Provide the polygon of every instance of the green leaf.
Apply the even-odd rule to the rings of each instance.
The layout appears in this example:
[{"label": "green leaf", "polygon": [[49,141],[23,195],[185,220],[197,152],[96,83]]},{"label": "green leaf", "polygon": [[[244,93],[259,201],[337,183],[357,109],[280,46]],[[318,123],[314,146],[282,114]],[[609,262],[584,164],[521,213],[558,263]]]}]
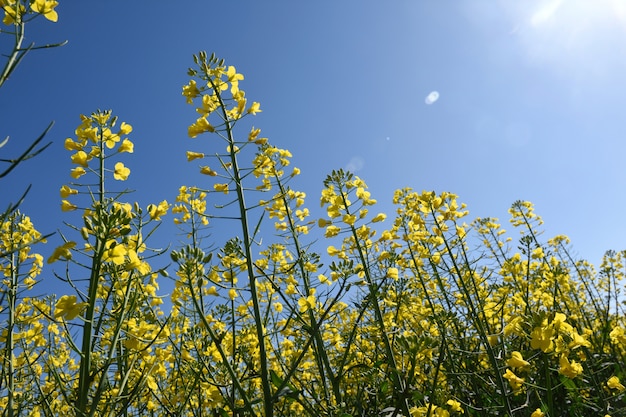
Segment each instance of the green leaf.
[{"label": "green leaf", "polygon": [[274,370],[270,370],[270,376],[272,384],[277,388],[281,386],[283,383],[283,381]]}]

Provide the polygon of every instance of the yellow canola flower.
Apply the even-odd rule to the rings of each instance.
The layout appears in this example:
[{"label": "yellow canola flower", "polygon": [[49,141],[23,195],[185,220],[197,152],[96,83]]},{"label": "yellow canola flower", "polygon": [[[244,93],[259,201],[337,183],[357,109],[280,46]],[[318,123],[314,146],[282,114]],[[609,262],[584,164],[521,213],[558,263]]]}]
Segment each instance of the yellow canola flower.
[{"label": "yellow canola flower", "polygon": [[230,145],[226,147],[226,152],[231,153],[231,148],[233,151],[233,153],[238,153],[240,149],[239,148],[238,146],[234,146],[232,149]]},{"label": "yellow canola flower", "polygon": [[303,297],[298,300],[298,304],[300,308],[300,312],[303,313],[314,307],[315,305],[316,300],[314,294],[314,289],[310,289],[310,293],[307,297]]},{"label": "yellow canola flower", "polygon": [[77,208],[77,206],[73,204],[66,200],[62,200],[61,209],[61,210],[65,212],[70,211],[76,210]]},{"label": "yellow canola flower", "polygon": [[91,150],[89,154],[90,158],[91,159],[95,157],[99,157],[101,154],[101,150],[99,146],[92,146]]},{"label": "yellow canola flower", "polygon": [[513,368],[522,368],[530,365],[530,363],[523,359],[522,355],[521,353],[517,351],[513,351],[511,354],[511,358],[507,361],[507,365]]},{"label": "yellow canola flower", "polygon": [[386,218],[386,214],[382,213],[378,213],[372,220],[373,223],[384,221]]},{"label": "yellow canola flower", "polygon": [[327,227],[325,233],[325,237],[329,238],[338,235],[341,230],[340,228],[334,225],[331,225]]},{"label": "yellow canola flower", "polygon": [[231,109],[227,111],[229,118],[236,120],[240,118],[244,110],[247,103],[247,99],[246,99],[243,91],[237,90],[233,93],[233,99],[236,101],[237,105]]},{"label": "yellow canola flower", "polygon": [[581,364],[575,361],[570,362],[566,356],[562,355],[560,358],[559,363],[560,364],[559,373],[572,379],[583,373],[583,368]]},{"label": "yellow canola flower", "polygon": [[134,144],[128,139],[124,139],[118,149],[119,152],[121,153],[125,152],[129,153],[133,153],[134,151]]},{"label": "yellow canola flower", "polygon": [[523,384],[524,383],[524,379],[519,377],[513,373],[510,369],[507,369],[503,377],[508,380],[509,383],[512,389],[515,391],[519,390]]},{"label": "yellow canola flower", "polygon": [[3,7],[5,14],[3,22],[6,26],[11,25],[15,23],[21,23],[21,18],[25,13],[26,11],[24,7],[21,3],[16,4],[16,1],[10,2],[13,4],[7,4],[3,1],[0,3]]},{"label": "yellow canola flower", "polygon": [[441,255],[440,252],[434,252],[431,257],[432,261],[436,264],[440,264],[439,263],[441,259]]},{"label": "yellow canola flower", "polygon": [[80,167],[75,167],[77,168],[72,169],[70,173],[70,176],[75,179],[77,179],[86,173],[86,171],[84,168]]},{"label": "yellow canola flower", "polygon": [[341,213],[338,206],[334,206],[330,205],[327,209],[327,216],[332,219],[341,216]]},{"label": "yellow canola flower", "polygon": [[353,226],[356,221],[356,217],[355,215],[345,214],[342,219],[344,223],[350,226]]},{"label": "yellow canola flower", "polygon": [[218,192],[223,192],[224,194],[228,194],[229,190],[228,188],[228,184],[214,184],[214,190]]},{"label": "yellow canola flower", "polygon": [[167,201],[163,199],[163,201],[158,204],[159,205],[150,204],[148,207],[148,211],[152,220],[160,220],[161,216],[165,215],[169,209],[169,205]]},{"label": "yellow canola flower", "polygon": [[540,410],[542,409],[537,408],[531,415],[530,417],[544,417],[545,415],[545,413]]},{"label": "yellow canola flower", "polygon": [[111,149],[116,146],[114,145],[120,141],[120,136],[116,134],[113,134],[109,128],[105,128],[102,132],[102,139],[105,145],[108,149]]},{"label": "yellow canola flower", "polygon": [[131,125],[125,122],[122,122],[120,126],[120,129],[118,133],[119,136],[123,135],[127,135],[132,132],[133,129]]},{"label": "yellow canola flower", "polygon": [[118,180],[123,181],[127,179],[130,173],[130,169],[124,166],[123,162],[119,162],[115,164],[114,175],[113,173],[114,179]]},{"label": "yellow canola flower", "polygon": [[205,117],[215,111],[220,105],[219,98],[214,94],[212,95],[202,95],[202,107],[195,109],[198,113]]},{"label": "yellow canola flower", "polygon": [[75,142],[70,138],[66,138],[64,145],[65,149],[69,151],[75,150],[76,151],[80,151],[83,149],[84,145],[83,143]]},{"label": "yellow canola flower", "polygon": [[461,404],[460,402],[453,399],[451,399],[446,402],[446,404],[450,407],[452,411],[463,413],[464,411],[462,408]]},{"label": "yellow canola flower", "polygon": [[260,103],[256,102],[253,102],[251,106],[248,108],[247,112],[248,114],[257,115],[255,114],[262,111],[260,108]]},{"label": "yellow canola flower", "polygon": [[113,202],[113,208],[116,210],[123,212],[128,215],[132,215],[132,205],[129,203],[127,203]]},{"label": "yellow canola flower", "polygon": [[617,376],[614,376],[610,377],[606,384],[609,388],[619,390],[617,391],[622,392],[626,389],[623,384],[621,384],[620,380]]},{"label": "yellow canola flower", "polygon": [[613,343],[618,344],[624,347],[626,347],[626,332],[623,328],[618,326],[619,327],[616,327],[611,331],[609,335]]},{"label": "yellow canola flower", "polygon": [[394,267],[392,267],[387,270],[387,277],[391,278],[394,280],[398,280],[398,269]]},{"label": "yellow canola flower", "polygon": [[55,309],[54,318],[62,318],[66,320],[71,320],[77,317],[82,311],[87,304],[86,302],[77,303],[77,297],[74,295],[68,296],[64,295],[56,302]]},{"label": "yellow canola flower", "polygon": [[329,256],[336,256],[342,253],[342,251],[338,249],[331,245],[327,247],[327,252]]},{"label": "yellow canola flower", "polygon": [[532,251],[531,255],[532,259],[539,259],[544,257],[545,255],[542,247],[539,247]]},{"label": "yellow canola flower", "polygon": [[197,84],[195,80],[191,80],[188,85],[182,87],[182,95],[186,97],[186,100],[187,104],[192,104],[193,100],[193,98],[196,98],[200,93],[200,92],[197,87]]},{"label": "yellow canola flower", "polygon": [[188,134],[191,138],[195,138],[200,134],[207,132],[213,132],[215,131],[214,127],[210,124],[206,118],[202,117],[198,119],[197,118],[196,122],[188,127]]},{"label": "yellow canola flower", "polygon": [[58,4],[58,2],[54,0],[35,0],[31,5],[32,10],[43,15],[47,19],[53,22],[57,22],[58,18],[58,14],[54,9]]},{"label": "yellow canola flower", "polygon": [[238,81],[243,80],[244,78],[245,77],[241,74],[236,72],[236,68],[233,66],[229,66],[226,72],[226,75],[228,79],[228,82],[234,83],[238,83]]},{"label": "yellow canola flower", "polygon": [[450,417],[450,413],[445,409],[432,404],[427,404],[420,407],[413,407],[409,410],[410,414],[410,417]]},{"label": "yellow canola flower", "polygon": [[83,167],[87,167],[88,166],[88,162],[93,158],[85,152],[81,150],[71,156],[71,161],[74,163]]},{"label": "yellow canola flower", "polygon": [[239,81],[244,79],[244,76],[241,74],[236,72],[236,70],[234,66],[229,66],[226,75],[228,79],[228,80],[231,84],[231,94],[235,95],[239,92],[238,83]]},{"label": "yellow canola flower", "polygon": [[135,250],[129,249],[127,252],[128,257],[129,261],[128,262],[125,266],[125,271],[129,271],[133,269],[138,269],[142,267],[142,262],[137,253]]},{"label": "yellow canola flower", "polygon": [[193,152],[191,151],[187,151],[186,153],[187,159],[188,161],[192,161],[196,159],[200,159],[205,157],[204,153]]},{"label": "yellow canola flower", "polygon": [[72,259],[72,254],[70,250],[77,244],[73,241],[69,241],[60,246],[56,248],[50,257],[48,258],[47,263],[52,263],[62,258],[67,259]]},{"label": "yellow canola flower", "polygon": [[332,221],[327,220],[322,218],[321,217],[318,221],[318,227],[322,228],[328,226],[328,225],[332,225]]},{"label": "yellow canola flower", "polygon": [[206,166],[202,166],[200,170],[200,173],[206,175],[212,176],[216,176],[218,175],[216,171],[212,170],[210,167]]},{"label": "yellow canola flower", "polygon": [[508,324],[504,327],[503,331],[504,335],[508,337],[512,334],[517,335],[523,335],[524,333],[522,326],[523,320],[523,318],[518,316],[511,319]]},{"label": "yellow canola flower", "polygon": [[306,217],[309,217],[310,213],[308,209],[306,208],[303,210],[296,210],[296,215],[299,219],[300,221],[304,221]]},{"label": "yellow canola flower", "polygon": [[111,115],[111,111],[106,111],[102,112],[92,113],[91,117],[94,121],[100,125],[105,125],[106,123],[109,119]]},{"label": "yellow canola flower", "polygon": [[116,265],[120,265],[124,264],[125,260],[125,256],[126,256],[128,252],[126,248],[123,245],[117,244],[115,246],[111,247],[104,252],[102,259],[105,262],[110,261]]},{"label": "yellow canola flower", "polygon": [[81,126],[75,130],[75,135],[76,133],[78,139],[84,142],[90,141],[96,144],[98,136],[98,127],[91,127],[91,119],[87,118],[87,121],[83,121],[89,126]]},{"label": "yellow canola flower", "polygon": [[253,142],[256,141],[261,131],[261,129],[252,127],[250,133],[249,131],[248,140],[249,142]]},{"label": "yellow canola flower", "polygon": [[62,198],[67,198],[68,196],[78,194],[78,190],[70,188],[69,186],[65,185],[63,185],[60,190],[61,199]]},{"label": "yellow canola flower", "polygon": [[537,327],[532,330],[531,335],[531,347],[534,349],[540,349],[546,353],[550,351],[553,347],[552,339],[554,334],[554,330],[552,326],[547,326],[542,327]]}]

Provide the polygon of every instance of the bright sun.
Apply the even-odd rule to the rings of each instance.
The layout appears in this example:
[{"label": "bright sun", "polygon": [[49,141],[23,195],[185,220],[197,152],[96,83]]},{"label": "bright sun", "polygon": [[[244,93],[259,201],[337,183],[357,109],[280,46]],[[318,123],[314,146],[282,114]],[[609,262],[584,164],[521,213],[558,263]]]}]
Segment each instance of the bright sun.
[{"label": "bright sun", "polygon": [[558,24],[571,24],[571,29],[589,29],[591,25],[613,23],[620,21],[623,23],[626,16],[626,1],[622,0],[596,0],[592,1],[584,0],[546,0],[540,2],[538,6],[531,16],[530,23],[535,27],[543,25]]},{"label": "bright sun", "polygon": [[514,13],[518,24],[511,34],[518,36],[527,53],[532,64],[540,66],[546,65],[574,76],[602,76],[618,62],[625,63],[623,58],[626,53],[626,0],[541,0],[526,6],[524,11],[517,7]]}]

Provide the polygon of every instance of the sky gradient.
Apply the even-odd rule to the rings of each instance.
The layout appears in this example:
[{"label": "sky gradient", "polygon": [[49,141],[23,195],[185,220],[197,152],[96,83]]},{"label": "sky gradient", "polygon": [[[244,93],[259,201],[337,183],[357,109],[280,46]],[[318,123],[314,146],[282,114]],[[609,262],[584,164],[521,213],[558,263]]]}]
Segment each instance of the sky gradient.
[{"label": "sky gradient", "polygon": [[[181,94],[194,53],[203,50],[213,52],[246,76],[241,86],[249,100],[261,102],[262,112],[252,121],[275,146],[289,149],[302,174],[291,186],[307,193],[307,207],[318,210],[323,178],[334,169],[349,168],[366,181],[380,211],[393,215],[391,200],[395,188],[454,192],[469,207],[470,218],[492,216],[508,224],[507,210],[516,199],[530,200],[544,220],[545,239],[561,233],[570,236],[575,254],[598,265],[606,249],[626,250],[624,136],[626,121],[626,0],[457,1],[453,2],[410,1],[274,2],[133,2],[116,0],[101,2],[59,0],[57,24],[38,19],[28,26],[27,40],[42,44],[69,40],[63,48],[31,52],[0,91],[1,135],[12,137],[2,154],[15,156],[54,119],[55,125],[47,137],[54,144],[42,155],[23,164],[2,183],[2,205],[16,200],[28,183],[34,187],[22,207],[42,233],[54,232],[72,218],[60,210],[59,188],[70,180],[70,153],[63,148],[65,137],[72,137],[81,115],[107,108],[133,127],[134,154],[123,158],[132,171],[125,186],[138,191],[129,197],[145,206],[166,199],[173,203],[180,185],[202,184],[196,165],[185,162],[185,150],[211,151],[208,134],[193,140],[187,137],[187,127],[197,116]],[[428,105],[426,98],[435,90],[440,97]],[[169,216],[163,232],[174,229]]]}]

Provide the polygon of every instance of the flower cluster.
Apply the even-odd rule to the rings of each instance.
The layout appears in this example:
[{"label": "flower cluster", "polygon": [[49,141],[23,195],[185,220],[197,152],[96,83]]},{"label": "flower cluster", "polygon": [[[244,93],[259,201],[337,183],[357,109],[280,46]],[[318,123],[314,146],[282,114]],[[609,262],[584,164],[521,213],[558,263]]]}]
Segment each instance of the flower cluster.
[{"label": "flower cluster", "polygon": [[[8,415],[105,415],[196,416],[200,415],[301,416],[490,416],[623,415],[626,411],[626,323],[622,300],[626,252],[607,251],[599,270],[570,256],[564,235],[541,241],[541,219],[530,202],[516,201],[510,209],[512,232],[506,232],[496,218],[480,218],[468,223],[468,211],[453,193],[400,189],[393,194],[394,216],[373,212],[376,202],[363,179],[339,169],[326,177],[320,199],[323,216],[316,223],[305,203],[306,194],[290,187],[300,170],[291,168],[291,152],[271,145],[258,128],[246,126],[241,141],[235,133],[245,115],[260,112],[258,103],[249,104],[240,86],[243,76],[217,58],[200,53],[183,94],[188,103],[196,103],[200,118],[189,127],[189,137],[214,132],[217,151],[187,151],[186,161],[212,159],[211,166],[201,165],[199,178],[214,184],[180,187],[172,209],[174,223],[185,232],[182,243],[169,252],[173,271],[171,287],[161,294],[158,276],[168,276],[168,267],[154,268],[166,251],[150,250],[147,241],[171,208],[166,199],[146,207],[120,200],[127,193],[108,190],[109,179],[126,180],[130,171],[120,162],[108,163],[109,158],[133,151],[130,126],[105,111],[82,117],[74,139],[66,139],[76,181],[89,173],[97,178],[88,185],[70,183],[60,188],[65,211],[84,206],[82,217],[47,259],[73,292],[44,298],[27,296],[44,268],[43,257],[31,251],[44,238],[24,214],[13,210],[0,221],[0,407]],[[206,234],[209,225],[226,237],[220,243]],[[43,13],[52,2],[36,1],[30,5]]]},{"label": "flower cluster", "polygon": [[[201,85],[194,78],[184,87],[182,93],[186,98],[188,104],[193,104],[195,100],[199,100],[199,106],[195,109],[200,116],[188,129],[188,134],[192,139],[205,132],[213,132],[227,128],[230,122],[238,120],[248,114],[254,115],[261,111],[258,101],[248,105],[245,96],[245,92],[239,88],[239,81],[244,79],[243,75],[238,74],[234,66],[225,67],[223,60],[217,59],[214,54],[207,58],[206,53],[202,52],[194,57],[195,63],[201,65],[200,71],[193,69],[188,70],[191,76],[198,76]],[[212,123],[207,119],[213,114],[217,114],[219,123]]]},{"label": "flower cluster", "polygon": [[[75,180],[90,172],[98,176],[99,182],[103,185],[106,173],[112,173],[114,180],[125,181],[130,176],[130,169],[121,162],[116,162],[113,169],[105,168],[104,161],[112,156],[122,153],[134,153],[134,144],[125,136],[132,132],[132,125],[122,122],[117,131],[113,131],[117,121],[117,117],[112,117],[110,111],[99,111],[89,116],[81,115],[81,123],[75,131],[76,139],[69,138],[65,139],[65,149],[72,152],[71,161],[76,167],[72,169],[70,175]],[[75,183],[68,185],[63,185],[60,190],[62,201],[61,207],[64,212],[74,210],[78,207],[66,198],[79,193],[78,189],[72,187]],[[98,163],[90,167],[90,163],[95,159]]]},{"label": "flower cluster", "polygon": [[4,12],[3,24],[8,25],[19,25],[24,21],[24,17],[29,14],[38,15],[43,15],[48,20],[54,22],[58,21],[58,15],[55,9],[58,4],[58,2],[54,0],[32,0],[28,1],[20,0],[1,0],[0,5]]}]

